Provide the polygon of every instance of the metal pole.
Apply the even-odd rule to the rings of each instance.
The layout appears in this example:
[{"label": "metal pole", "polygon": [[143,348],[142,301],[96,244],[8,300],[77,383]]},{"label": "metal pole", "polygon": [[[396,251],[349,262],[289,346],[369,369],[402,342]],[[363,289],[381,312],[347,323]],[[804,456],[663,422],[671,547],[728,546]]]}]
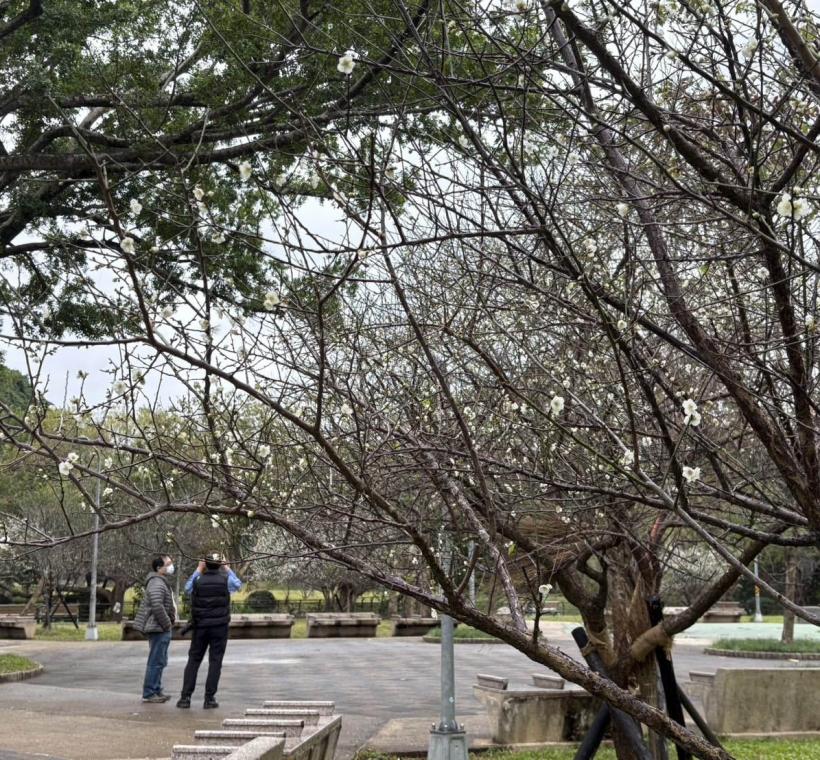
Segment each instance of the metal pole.
[{"label": "metal pole", "polygon": [[458,731],[455,715],[455,685],[454,662],[454,647],[453,636],[454,626],[453,619],[448,615],[441,615],[441,695],[440,721],[437,731],[444,733]]},{"label": "metal pole", "polygon": [[[440,614],[441,636],[441,668],[440,673],[441,689],[440,721],[437,727],[434,723],[431,730],[427,756],[428,760],[468,760],[467,739],[463,727],[459,727],[455,715],[455,678],[453,633],[454,629],[454,621],[448,614]],[[447,573],[451,571],[451,556],[448,538],[444,535],[442,540],[441,547],[442,566]]]},{"label": "metal pole", "polygon": [[89,617],[87,629],[85,635],[85,640],[96,641],[100,638],[96,623],[97,579],[98,552],[99,536],[99,515],[101,495],[101,481],[99,475],[99,454],[98,460],[95,505],[94,516],[94,532],[92,540],[92,552],[90,585],[89,602]]},{"label": "metal pole", "polygon": [[[760,590],[759,586],[755,584],[754,592],[755,594],[755,606],[754,623],[763,623],[763,618],[761,609]],[[757,557],[754,560],[754,573],[757,579],[759,577],[759,565]]]}]

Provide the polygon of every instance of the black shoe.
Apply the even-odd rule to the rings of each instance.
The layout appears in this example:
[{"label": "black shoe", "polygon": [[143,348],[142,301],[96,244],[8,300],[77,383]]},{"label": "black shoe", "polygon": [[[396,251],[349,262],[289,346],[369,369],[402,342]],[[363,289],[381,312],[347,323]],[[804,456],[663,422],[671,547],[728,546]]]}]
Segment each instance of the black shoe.
[{"label": "black shoe", "polygon": [[219,707],[219,703],[212,697],[206,697],[203,704],[203,709],[215,709]]},{"label": "black shoe", "polygon": [[191,702],[190,697],[182,696],[176,703],[177,708],[181,708],[186,709],[190,708]]}]

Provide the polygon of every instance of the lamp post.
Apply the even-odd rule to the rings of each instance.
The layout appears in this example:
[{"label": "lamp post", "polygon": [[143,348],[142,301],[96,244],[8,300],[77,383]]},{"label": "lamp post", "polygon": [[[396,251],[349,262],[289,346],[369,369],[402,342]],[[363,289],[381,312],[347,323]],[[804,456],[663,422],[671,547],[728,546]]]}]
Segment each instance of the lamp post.
[{"label": "lamp post", "polygon": [[87,628],[85,635],[85,640],[96,641],[100,638],[96,623],[97,579],[98,552],[99,536],[99,526],[100,520],[99,516],[101,495],[101,483],[99,475],[99,453],[98,460],[95,501],[94,518],[94,531],[92,539],[92,548],[91,571],[89,601],[89,618]]},{"label": "lamp post", "polygon": [[[760,589],[756,583],[754,588],[755,598],[755,607],[754,622],[759,623],[763,623],[763,618],[761,610]],[[755,557],[754,564],[754,573],[757,579],[759,577],[759,566],[758,559]]]}]

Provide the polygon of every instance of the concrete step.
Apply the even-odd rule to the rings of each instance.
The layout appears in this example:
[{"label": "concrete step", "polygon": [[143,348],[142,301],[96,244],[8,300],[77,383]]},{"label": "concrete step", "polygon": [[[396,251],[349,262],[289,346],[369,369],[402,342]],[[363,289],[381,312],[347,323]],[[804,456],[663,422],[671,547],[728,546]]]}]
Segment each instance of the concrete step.
[{"label": "concrete step", "polygon": [[321,715],[333,715],[335,708],[335,702],[331,701],[306,701],[284,700],[265,700],[262,705],[263,708],[274,709],[303,709],[318,710]]},{"label": "concrete step", "polygon": [[224,728],[234,730],[258,730],[283,732],[287,738],[296,737],[301,737],[304,726],[304,721],[299,720],[268,719],[261,717],[257,718],[232,718],[223,720],[222,724]]},{"label": "concrete step", "polygon": [[287,709],[265,708],[249,708],[244,711],[246,716],[264,717],[278,719],[286,719],[303,720],[305,725],[318,725],[320,714],[318,710],[305,710]]},{"label": "concrete step", "polygon": [[271,737],[275,737],[285,739],[285,735],[283,731],[249,730],[234,730],[224,729],[222,730],[199,730],[195,731],[194,738],[199,745],[214,746],[238,746],[260,736]]},{"label": "concrete step", "polygon": [[221,760],[229,755],[235,750],[237,745],[229,746],[199,745],[174,745],[171,760]]}]

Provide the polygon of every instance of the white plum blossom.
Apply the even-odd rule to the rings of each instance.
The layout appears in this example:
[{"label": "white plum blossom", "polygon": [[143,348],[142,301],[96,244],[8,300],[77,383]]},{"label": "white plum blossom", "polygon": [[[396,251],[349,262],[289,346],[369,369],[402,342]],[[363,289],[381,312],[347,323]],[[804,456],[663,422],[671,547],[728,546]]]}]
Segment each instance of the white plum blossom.
[{"label": "white plum blossom", "polygon": [[142,204],[136,199],[131,199],[129,206],[131,211],[135,215],[139,215],[143,208]]},{"label": "white plum blossom", "polygon": [[107,498],[113,494],[113,490],[111,487],[107,487],[103,490],[102,494],[103,498]]},{"label": "white plum blossom", "polygon": [[242,181],[247,181],[251,178],[252,174],[252,166],[248,161],[244,161],[239,164],[239,174]]},{"label": "white plum blossom", "polygon": [[565,401],[563,397],[558,394],[551,399],[550,403],[550,407],[553,414],[556,415],[560,414],[563,410],[565,405]]},{"label": "white plum blossom", "polygon": [[340,57],[337,63],[337,70],[344,75],[351,75],[356,65],[352,52],[348,51]]},{"label": "white plum blossom", "polygon": [[351,416],[353,412],[352,408],[346,403],[343,403],[340,409],[340,413],[344,416]]},{"label": "white plum blossom", "polygon": [[622,319],[620,319],[617,323],[617,327],[619,331],[623,332],[627,329],[628,325],[626,321]]},{"label": "white plum blossom", "polygon": [[779,215],[786,218],[792,218],[796,221],[801,220],[810,213],[811,209],[807,200],[803,198],[793,198],[789,192],[784,191],[778,200],[776,210]]},{"label": "white plum blossom", "polygon": [[682,469],[682,474],[684,478],[687,482],[692,483],[700,479],[701,475],[700,467],[694,467],[694,468],[685,465]]},{"label": "white plum blossom", "polygon": [[126,383],[122,381],[116,381],[113,386],[113,392],[118,395],[124,394],[129,389]]},{"label": "white plum blossom", "polygon": [[546,597],[551,593],[553,586],[550,584],[543,584],[538,587],[538,592],[542,597]]},{"label": "white plum blossom", "polygon": [[700,423],[702,419],[695,401],[688,397],[683,403],[683,410],[685,415],[684,422],[696,428]]},{"label": "white plum blossom", "polygon": [[270,445],[263,444],[258,447],[257,452],[258,457],[262,459],[266,459],[270,455],[271,451]]},{"label": "white plum blossom", "polygon": [[131,255],[135,253],[135,241],[130,237],[124,237],[121,242],[121,249],[127,254]]},{"label": "white plum blossom", "polygon": [[202,200],[205,194],[204,190],[201,186],[197,185],[193,190],[193,194],[195,198],[198,202]]},{"label": "white plum blossom", "polygon": [[626,451],[622,456],[620,462],[623,466],[628,467],[633,465],[635,459],[633,451]]},{"label": "white plum blossom", "polygon": [[619,202],[616,207],[618,213],[622,218],[626,218],[629,214],[630,210],[630,205],[624,202]]},{"label": "white plum blossom", "polygon": [[75,464],[79,459],[79,455],[75,452],[70,452],[67,456],[67,461],[72,462],[70,463]]},{"label": "white plum blossom", "polygon": [[69,461],[63,461],[59,463],[58,468],[59,471],[62,476],[68,476],[73,468],[73,464]]},{"label": "white plum blossom", "polygon": [[265,309],[270,310],[274,308],[280,304],[280,298],[279,294],[275,291],[271,291],[266,294],[264,300],[263,305]]},{"label": "white plum blossom", "polygon": [[113,459],[110,457],[108,457],[104,460],[103,465],[104,469],[108,470],[112,468],[113,466]]}]

